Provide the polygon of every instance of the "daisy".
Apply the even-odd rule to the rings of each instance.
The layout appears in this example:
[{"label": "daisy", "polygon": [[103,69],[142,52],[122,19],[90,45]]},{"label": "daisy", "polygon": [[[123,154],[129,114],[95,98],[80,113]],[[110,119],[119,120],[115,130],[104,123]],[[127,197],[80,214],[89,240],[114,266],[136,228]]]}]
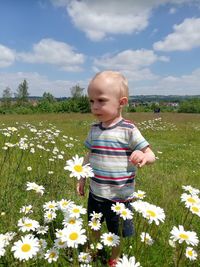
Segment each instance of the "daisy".
[{"label": "daisy", "polygon": [[121,210],[120,213],[120,217],[121,217],[125,220],[134,218],[133,217],[133,215],[130,209],[126,208],[125,208]]},{"label": "daisy", "polygon": [[65,241],[67,242],[67,246],[70,247],[77,248],[79,244],[83,245],[86,242],[87,238],[85,234],[86,231],[80,227],[76,227],[70,226],[71,227],[64,228],[63,231],[63,237],[62,235],[61,239],[64,243]]},{"label": "daisy", "polygon": [[197,195],[193,195],[184,193],[181,195],[181,202],[185,202],[185,205],[188,209],[189,208],[193,205],[197,205],[200,204],[200,199]]},{"label": "daisy", "polygon": [[47,233],[49,229],[49,227],[47,226],[39,226],[39,228],[37,230],[37,234],[39,234],[43,235]]},{"label": "daisy", "polygon": [[38,185],[34,182],[27,182],[27,189],[25,190],[29,191],[32,190],[36,192],[37,193],[41,194],[42,196],[44,193],[44,187],[42,185]]},{"label": "daisy", "polygon": [[146,206],[142,211],[142,214],[144,218],[147,218],[149,223],[155,222],[156,225],[159,225],[160,222],[164,222],[165,218],[165,214],[163,209],[154,205],[150,204],[149,204],[147,205]]},{"label": "daisy", "polygon": [[32,171],[32,167],[30,166],[28,166],[27,169],[28,171]]},{"label": "daisy", "polygon": [[23,237],[20,238],[22,239],[14,243],[13,247],[10,250],[14,252],[14,256],[15,258],[20,260],[20,261],[24,260],[28,260],[36,255],[40,248],[38,239],[36,238],[32,235],[27,235]]},{"label": "daisy", "polygon": [[111,209],[113,211],[117,214],[121,214],[120,213],[125,207],[124,203],[122,203],[116,202],[116,204],[112,204]]},{"label": "daisy", "polygon": [[6,252],[5,248],[4,247],[0,245],[0,257],[4,256]]},{"label": "daisy", "polygon": [[73,217],[79,218],[81,215],[82,214],[86,214],[87,210],[86,212],[86,209],[81,206],[74,204],[72,205],[71,205],[70,209],[69,207],[70,216]]},{"label": "daisy", "polygon": [[52,201],[46,202],[43,206],[44,210],[52,211],[56,211],[58,208],[57,204],[54,200]]},{"label": "daisy", "polygon": [[186,185],[188,186],[182,186],[182,188],[186,191],[187,191],[192,195],[198,195],[200,192],[200,190],[195,188],[190,185]]},{"label": "daisy", "polygon": [[133,193],[133,197],[138,198],[136,199],[141,199],[145,198],[146,194],[146,192],[139,190],[138,191]]},{"label": "daisy", "polygon": [[57,216],[55,212],[53,211],[46,211],[44,214],[44,218],[46,223],[48,223],[54,220],[56,217]]},{"label": "daisy", "polygon": [[93,220],[89,221],[88,225],[90,226],[92,230],[96,231],[100,230],[101,226],[101,224],[100,220],[96,219],[91,219]]},{"label": "daisy", "polygon": [[129,258],[125,255],[123,255],[123,258],[119,259],[119,260],[116,265],[116,267],[141,267],[140,263],[138,262],[136,262],[136,260],[134,256],[133,256],[128,259]]},{"label": "daisy", "polygon": [[183,243],[184,241],[189,245],[195,246],[198,245],[199,241],[197,235],[194,231],[185,231],[183,226],[181,225],[180,224],[178,228],[174,226],[170,233],[171,233],[171,235],[170,239],[172,239],[174,241],[178,241],[179,243]]},{"label": "daisy", "polygon": [[200,204],[196,205],[192,205],[190,208],[190,211],[194,214],[195,214],[200,217]]},{"label": "daisy", "polygon": [[32,205],[27,205],[29,206],[22,206],[21,210],[20,208],[20,213],[24,213],[25,215],[33,212],[32,209]]},{"label": "daisy", "polygon": [[58,249],[54,248],[52,248],[48,250],[47,251],[44,257],[46,258],[44,259],[47,259],[49,263],[52,263],[53,261],[55,262],[57,261],[59,256],[59,252]]},{"label": "daisy", "polygon": [[93,176],[93,173],[91,167],[90,168],[89,164],[83,165],[84,158],[82,157],[79,158],[78,155],[75,155],[73,158],[67,161],[66,162],[66,167],[65,165],[64,169],[69,171],[71,172],[70,177],[75,177],[79,180],[82,176],[82,178],[91,177]]},{"label": "daisy", "polygon": [[153,240],[149,234],[145,232],[142,232],[140,236],[141,238],[141,242],[143,242],[147,245],[152,245],[154,241]]},{"label": "daisy", "polygon": [[90,263],[92,260],[92,258],[90,254],[89,253],[81,252],[80,253],[78,257],[79,262],[88,263]]},{"label": "daisy", "polygon": [[60,249],[68,247],[67,246],[67,242],[63,242],[60,238],[58,238],[54,240],[54,247]]},{"label": "daisy", "polygon": [[39,225],[38,221],[34,220],[31,219],[27,217],[22,217],[24,218],[19,219],[18,224],[19,227],[22,232],[31,231],[35,231],[38,227],[39,229]]},{"label": "daisy", "polygon": [[75,204],[72,202],[74,201],[63,199],[58,202],[58,206],[60,210],[65,211],[73,204]]},{"label": "daisy", "polygon": [[191,260],[192,260],[192,261],[197,259],[197,252],[191,247],[187,247],[186,249],[185,256]]},{"label": "daisy", "polygon": [[115,233],[108,232],[110,233],[105,233],[102,235],[101,236],[101,240],[103,244],[109,246],[114,247],[118,245],[119,245],[120,240],[119,236],[114,234]]},{"label": "daisy", "polygon": [[91,220],[96,219],[100,220],[102,218],[103,214],[100,212],[101,213],[96,213],[94,210],[93,213],[90,213]]},{"label": "daisy", "polygon": [[78,226],[82,226],[83,222],[83,220],[81,218],[71,217],[68,215],[70,214],[66,215],[65,216],[65,217],[62,223],[64,227],[70,226],[70,225],[75,227]]}]

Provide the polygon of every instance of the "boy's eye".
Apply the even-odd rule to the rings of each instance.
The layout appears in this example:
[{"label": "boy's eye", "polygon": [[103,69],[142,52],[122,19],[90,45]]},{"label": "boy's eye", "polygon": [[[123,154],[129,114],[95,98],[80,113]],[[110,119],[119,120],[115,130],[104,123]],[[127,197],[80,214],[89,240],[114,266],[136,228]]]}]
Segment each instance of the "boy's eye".
[{"label": "boy's eye", "polygon": [[94,101],[90,99],[90,103],[94,103]]}]

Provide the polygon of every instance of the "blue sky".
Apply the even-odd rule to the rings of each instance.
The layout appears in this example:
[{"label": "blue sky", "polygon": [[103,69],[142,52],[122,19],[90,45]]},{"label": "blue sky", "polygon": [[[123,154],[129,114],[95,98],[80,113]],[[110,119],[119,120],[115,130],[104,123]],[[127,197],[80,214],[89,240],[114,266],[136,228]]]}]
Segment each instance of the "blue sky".
[{"label": "blue sky", "polygon": [[193,95],[200,94],[200,0],[81,0],[0,0],[0,97],[5,87],[10,87],[14,94],[18,86],[25,78],[28,82],[30,96],[42,96],[44,92],[49,92],[56,97],[71,96],[70,88],[77,84],[87,89],[88,83],[95,73],[105,69],[121,71],[128,78],[130,95]]}]

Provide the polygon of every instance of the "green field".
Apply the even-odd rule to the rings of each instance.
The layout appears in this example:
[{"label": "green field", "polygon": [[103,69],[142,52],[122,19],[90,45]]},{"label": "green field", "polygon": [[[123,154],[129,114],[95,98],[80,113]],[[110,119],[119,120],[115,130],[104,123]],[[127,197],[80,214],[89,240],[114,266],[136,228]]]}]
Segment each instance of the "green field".
[{"label": "green field", "polygon": [[[24,215],[18,211],[25,205],[33,205],[33,213],[26,216],[38,221],[42,226],[44,222],[44,215],[43,204],[49,201],[65,199],[74,201],[78,205],[87,206],[87,197],[80,197],[75,193],[76,179],[69,176],[69,172],[64,169],[65,163],[75,155],[84,156],[86,149],[83,144],[93,118],[91,114],[64,114],[60,115],[51,114],[47,115],[16,115],[0,117],[0,146],[1,150],[0,159],[0,234],[13,231],[17,234],[5,248],[5,253],[1,252],[1,235],[0,236],[0,266],[49,266],[47,259],[36,257],[22,263],[14,257],[11,248],[15,242],[28,232],[19,231],[18,222]],[[190,194],[182,189],[182,185],[189,185],[200,190],[200,115],[168,113],[161,114],[145,113],[131,113],[124,116],[128,119],[134,121],[143,134],[150,143],[157,158],[156,163],[138,170],[136,182],[136,190],[142,190],[146,192],[145,201],[164,209],[166,217],[164,222],[158,225],[150,224],[140,215],[134,212],[134,220],[136,236],[130,239],[123,240],[122,253],[131,256],[135,256],[137,261],[144,267],[200,266],[200,245],[193,247],[198,255],[196,261],[190,261],[185,255],[186,243],[178,244],[174,248],[169,245],[170,232],[174,226],[183,225],[186,231],[194,231],[200,240],[200,215],[192,214],[179,197],[184,193]],[[60,255],[57,261],[51,264],[55,266],[79,266],[77,262],[77,254],[85,249],[83,245],[76,249],[67,248],[59,250]],[[46,251],[53,247],[56,229],[62,229],[63,214],[57,210],[57,217],[48,224],[49,230],[45,235],[36,237],[45,239],[47,243]],[[26,190],[26,182],[34,182],[45,187],[44,195],[40,196],[35,192]],[[140,234],[143,231],[150,233],[155,242],[149,247],[140,241]],[[83,215],[83,225],[88,232],[87,216]],[[98,258],[91,266],[104,266]],[[106,247],[106,253],[109,258],[110,248]],[[69,260],[72,255],[74,256],[73,262]],[[34,148],[34,154],[29,151]],[[104,224],[103,231],[107,231]],[[26,168],[31,167],[31,171]]]}]

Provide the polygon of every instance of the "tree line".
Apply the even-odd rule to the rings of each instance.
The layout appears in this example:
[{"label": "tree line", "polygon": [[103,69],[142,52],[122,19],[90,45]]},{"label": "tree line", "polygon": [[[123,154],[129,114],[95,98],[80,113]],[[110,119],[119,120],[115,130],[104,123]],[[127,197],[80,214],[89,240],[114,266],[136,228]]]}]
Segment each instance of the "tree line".
[{"label": "tree line", "polygon": [[[64,100],[55,98],[52,94],[48,92],[44,92],[42,97],[38,100],[33,100],[29,97],[28,86],[28,82],[24,79],[22,83],[20,83],[14,96],[10,88],[6,87],[3,91],[1,100],[0,111],[1,114],[21,114],[44,113],[68,113],[72,112],[81,113],[90,113],[90,105],[89,100],[87,96],[83,94],[84,89],[78,85],[73,86],[70,90],[72,96]],[[132,105],[131,99],[129,104],[126,108],[126,112],[152,112],[159,109],[159,111],[164,112],[196,113],[200,113],[200,98],[191,98],[189,99],[180,101],[178,107],[166,107],[160,103],[150,102],[145,105],[142,104],[137,106]]]}]

